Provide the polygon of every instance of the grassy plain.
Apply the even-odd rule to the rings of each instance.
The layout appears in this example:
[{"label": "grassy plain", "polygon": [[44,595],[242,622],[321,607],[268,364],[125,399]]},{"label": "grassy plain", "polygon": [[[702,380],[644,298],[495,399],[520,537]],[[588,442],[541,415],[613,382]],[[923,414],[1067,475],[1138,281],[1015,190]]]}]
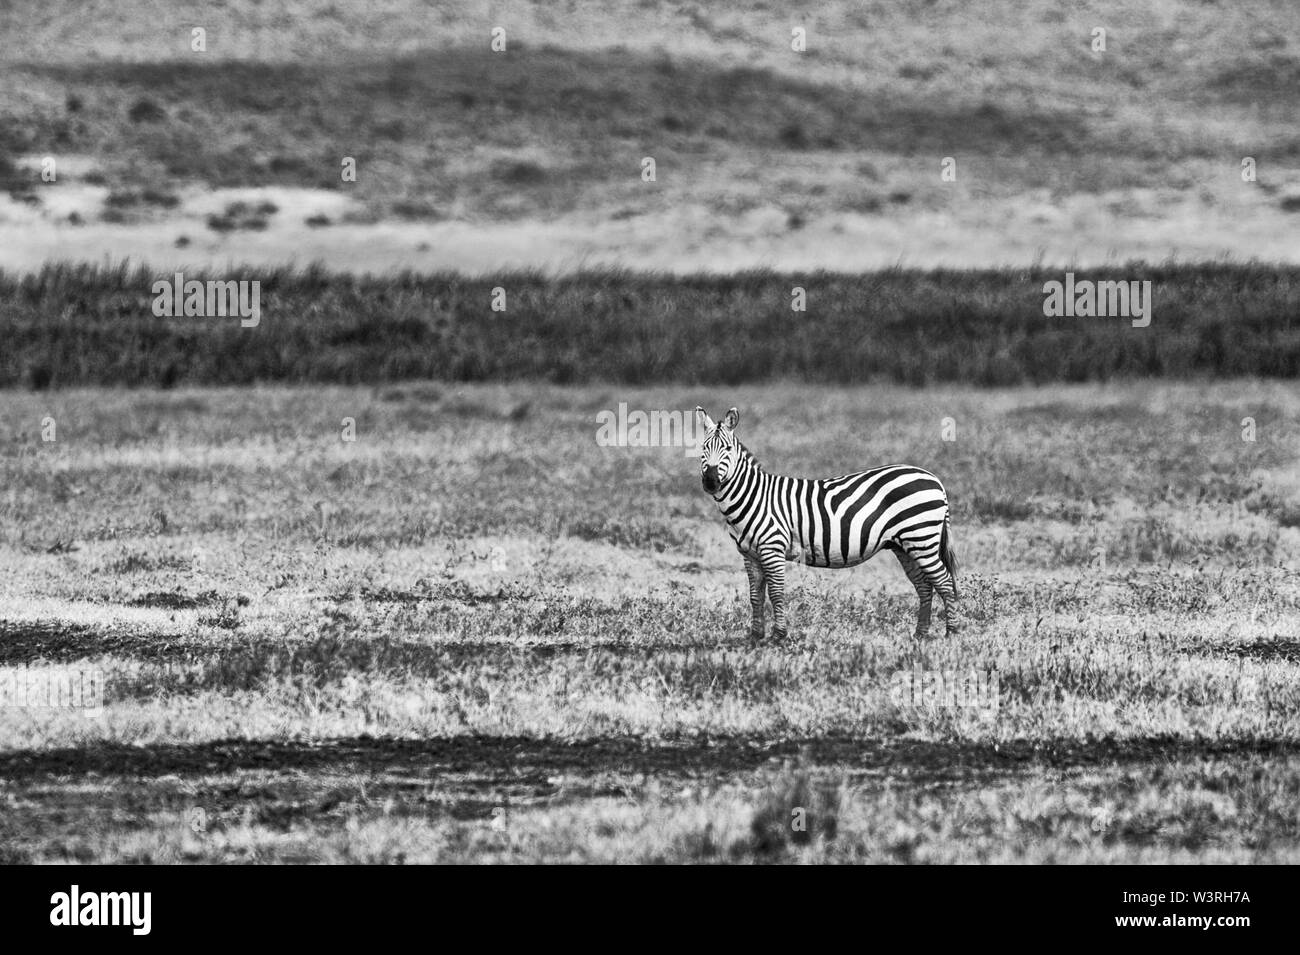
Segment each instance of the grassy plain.
[{"label": "grassy plain", "polygon": [[[379,272],[394,266],[483,272],[503,263],[569,273],[592,264],[690,272],[704,259],[718,269],[831,267],[849,272],[890,266],[953,267],[1217,259],[1295,262],[1294,221],[1300,205],[1298,9],[1290,0],[1259,0],[1244,7],[1198,0],[1167,0],[1139,5],[1108,0],[1067,8],[1053,2],[823,2],[806,11],[758,0],[716,8],[664,0],[574,3],[390,0],[362,5],[300,0],[269,10],[250,0],[194,11],[151,4],[54,0],[35,14],[19,4],[0,12],[0,192],[0,264],[27,271],[47,261],[145,260],[159,266],[323,262],[338,271]],[[46,157],[58,161],[57,182],[40,178]],[[795,27],[806,30],[806,52],[790,49]],[[496,27],[506,30],[506,51],[489,47]],[[206,49],[191,49],[193,29],[206,29]],[[646,156],[657,164],[653,183],[641,179]],[[941,179],[943,159],[955,162],[956,179]],[[356,179],[343,179],[343,158],[355,160]],[[1107,30],[1105,50],[1092,47],[1097,29]]]},{"label": "grassy plain", "polygon": [[[935,186],[937,156],[958,154],[971,163],[971,189],[989,198],[1043,189],[1058,195],[1135,187],[1217,190],[1237,174],[1242,147],[1254,142],[1261,161],[1294,170],[1300,146],[1292,121],[1300,64],[1292,44],[1297,11],[1283,0],[1237,9],[1228,4],[1167,0],[1142,6],[1106,1],[1067,11],[1055,3],[923,4],[831,2],[798,13],[758,0],[721,10],[659,0],[576,5],[566,11],[535,2],[476,3],[391,0],[362,7],[300,0],[272,16],[251,0],[240,0],[201,12],[63,0],[33,15],[17,7],[0,15],[7,46],[0,97],[0,158],[47,151],[101,157],[98,175],[121,191],[195,180],[213,186],[289,185],[351,190],[374,214],[422,218],[554,215],[577,207],[634,215],[701,201],[728,215],[774,202],[807,219],[833,209],[944,208],[952,197]],[[639,162],[655,154],[665,171],[659,190],[640,189]],[[338,175],[341,155],[357,156],[364,174],[349,186]],[[808,53],[790,50],[794,26],[807,30]],[[507,52],[490,50],[491,29],[507,30]],[[207,30],[205,51],[190,49],[195,25]],[[1093,30],[1108,29],[1106,52],[1093,51]]]},{"label": "grassy plain", "polygon": [[[7,392],[0,428],[0,676],[60,666],[102,671],[106,703],[100,719],[65,709],[0,708],[0,848],[6,861],[1268,861],[1300,861],[1300,400],[1290,385],[1242,380],[1032,389],[598,386],[406,384],[352,387]],[[969,626],[958,638],[912,643],[913,598],[897,565],[883,558],[846,573],[792,568],[792,631],[784,644],[749,642],[743,572],[684,449],[599,447],[595,414],[624,402],[643,410],[740,406],[744,440],[771,469],[824,475],[885,461],[913,461],[941,474],[951,494]],[[987,673],[997,686],[996,705],[962,706],[892,694],[901,672]],[[341,441],[342,419],[355,418],[356,442]],[[40,440],[50,417],[57,441]]]}]

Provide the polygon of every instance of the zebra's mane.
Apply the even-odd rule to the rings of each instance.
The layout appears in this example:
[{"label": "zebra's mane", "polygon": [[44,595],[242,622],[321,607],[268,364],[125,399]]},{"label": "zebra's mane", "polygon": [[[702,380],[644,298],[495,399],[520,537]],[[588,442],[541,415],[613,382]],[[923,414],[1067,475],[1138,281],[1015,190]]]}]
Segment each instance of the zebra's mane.
[{"label": "zebra's mane", "polygon": [[737,438],[734,439],[737,447],[741,453],[749,462],[753,466],[762,471],[762,466],[753,453]]}]

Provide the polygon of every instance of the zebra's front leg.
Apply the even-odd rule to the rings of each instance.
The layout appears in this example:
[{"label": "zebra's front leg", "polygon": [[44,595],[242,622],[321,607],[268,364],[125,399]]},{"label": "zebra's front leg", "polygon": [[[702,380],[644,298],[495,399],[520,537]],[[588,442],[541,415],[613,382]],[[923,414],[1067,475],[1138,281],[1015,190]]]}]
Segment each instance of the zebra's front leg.
[{"label": "zebra's front leg", "polygon": [[749,583],[749,592],[752,612],[751,635],[754,639],[762,640],[765,634],[764,617],[764,609],[767,587],[766,580],[762,566],[755,560],[748,556],[744,557]]},{"label": "zebra's front leg", "polygon": [[760,560],[761,567],[767,584],[768,596],[772,604],[774,620],[773,639],[784,639],[787,635],[785,588],[786,560],[786,547],[763,550]]}]

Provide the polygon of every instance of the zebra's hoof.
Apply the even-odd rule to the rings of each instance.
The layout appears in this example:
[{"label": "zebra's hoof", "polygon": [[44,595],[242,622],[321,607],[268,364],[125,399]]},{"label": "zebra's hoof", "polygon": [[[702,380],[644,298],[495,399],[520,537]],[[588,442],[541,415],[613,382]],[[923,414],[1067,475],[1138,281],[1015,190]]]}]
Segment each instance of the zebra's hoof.
[{"label": "zebra's hoof", "polygon": [[916,640],[923,640],[927,638],[929,633],[928,628],[923,629],[918,627],[914,632],[913,637]]}]

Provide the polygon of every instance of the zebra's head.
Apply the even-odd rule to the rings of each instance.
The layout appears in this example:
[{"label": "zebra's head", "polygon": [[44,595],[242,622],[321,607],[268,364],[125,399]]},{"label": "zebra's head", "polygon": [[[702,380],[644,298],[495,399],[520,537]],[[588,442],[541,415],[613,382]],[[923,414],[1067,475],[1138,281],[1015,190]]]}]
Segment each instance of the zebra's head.
[{"label": "zebra's head", "polygon": [[720,424],[716,424],[702,407],[696,407],[697,419],[706,431],[701,446],[701,473],[703,489],[711,495],[716,495],[734,473],[739,453],[739,445],[734,433],[739,418],[737,409],[733,407],[729,410]]}]

